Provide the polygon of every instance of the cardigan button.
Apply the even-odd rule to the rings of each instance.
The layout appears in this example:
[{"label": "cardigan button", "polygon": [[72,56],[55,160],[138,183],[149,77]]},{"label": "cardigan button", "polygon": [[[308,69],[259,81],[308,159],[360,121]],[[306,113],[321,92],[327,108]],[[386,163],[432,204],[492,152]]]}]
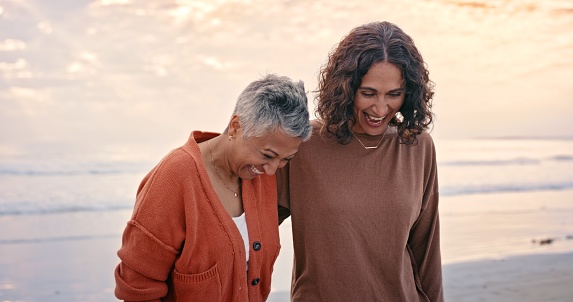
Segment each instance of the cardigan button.
[{"label": "cardigan button", "polygon": [[258,278],[254,278],[256,279],[253,279],[251,284],[254,286],[256,286],[260,281],[260,279]]},{"label": "cardigan button", "polygon": [[258,241],[257,241],[253,243],[253,248],[255,251],[259,251],[261,248],[261,243]]}]

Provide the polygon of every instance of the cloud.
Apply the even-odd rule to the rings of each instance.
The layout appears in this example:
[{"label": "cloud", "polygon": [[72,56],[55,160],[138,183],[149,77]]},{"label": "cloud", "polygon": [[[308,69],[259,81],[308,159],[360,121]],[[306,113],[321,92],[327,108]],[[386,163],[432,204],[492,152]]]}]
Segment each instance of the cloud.
[{"label": "cloud", "polygon": [[24,41],[15,39],[5,39],[1,41],[0,42],[0,51],[11,51],[22,50],[26,49],[26,44]]},{"label": "cloud", "polygon": [[130,3],[132,1],[128,0],[100,0],[95,2],[102,6],[117,5],[125,5]]},{"label": "cloud", "polygon": [[5,80],[20,79],[25,79],[32,78],[33,74],[28,68],[28,62],[24,59],[20,58],[13,62],[0,62],[0,78]]},{"label": "cloud", "polygon": [[48,22],[40,22],[37,24],[37,28],[42,32],[46,34],[51,34],[53,31],[52,25]]},{"label": "cloud", "polygon": [[[149,0],[145,1],[80,0],[70,1],[19,1],[1,1],[0,24],[2,35],[0,42],[0,114],[1,123],[26,124],[19,136],[34,140],[43,128],[50,128],[52,137],[72,140],[84,131],[103,140],[113,135],[117,141],[160,140],[167,136],[186,136],[191,129],[223,130],[233,108],[236,97],[249,82],[268,72],[283,74],[304,81],[308,91],[316,89],[317,74],[332,48],[353,26],[383,18],[401,25],[415,40],[430,68],[430,75],[437,85],[435,107],[439,123],[436,130],[445,136],[481,136],[504,131],[503,135],[528,131],[540,131],[535,119],[535,99],[542,99],[547,106],[566,112],[573,93],[568,82],[573,60],[569,55],[573,33],[567,15],[548,15],[555,8],[512,9],[497,5],[487,8],[455,5],[450,1],[383,1],[383,6],[375,1],[276,1],[271,5],[266,1]],[[497,120],[507,119],[502,130],[497,122],[483,123],[486,115]],[[0,141],[10,141],[16,137],[1,132]],[[520,118],[516,117],[515,108],[529,111]],[[561,126],[556,130],[563,134],[573,128]]]}]

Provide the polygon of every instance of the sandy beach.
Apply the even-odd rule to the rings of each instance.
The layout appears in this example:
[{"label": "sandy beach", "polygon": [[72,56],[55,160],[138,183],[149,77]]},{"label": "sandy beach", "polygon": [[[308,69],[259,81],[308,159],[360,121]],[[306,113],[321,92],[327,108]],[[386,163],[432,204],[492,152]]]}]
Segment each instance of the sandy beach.
[{"label": "sandy beach", "polygon": [[[573,240],[570,236],[573,232],[573,189],[562,191],[494,194],[486,194],[458,197],[443,197],[441,204],[445,295],[448,301],[573,301]],[[116,252],[120,245],[122,230],[132,211],[122,210],[106,212],[84,212],[37,215],[0,216],[0,288],[0,301],[116,301],[113,294],[114,285],[113,270],[118,261]],[[269,301],[288,301],[288,293],[292,255],[289,232],[289,220],[281,226],[282,250],[275,266],[273,289]],[[550,244],[540,244],[539,240],[553,238]]]},{"label": "sandy beach", "polygon": [[469,302],[486,301],[506,302],[515,301],[573,301],[573,253],[550,253],[508,257],[501,259],[476,261],[444,265],[444,285],[446,301],[465,301]]}]

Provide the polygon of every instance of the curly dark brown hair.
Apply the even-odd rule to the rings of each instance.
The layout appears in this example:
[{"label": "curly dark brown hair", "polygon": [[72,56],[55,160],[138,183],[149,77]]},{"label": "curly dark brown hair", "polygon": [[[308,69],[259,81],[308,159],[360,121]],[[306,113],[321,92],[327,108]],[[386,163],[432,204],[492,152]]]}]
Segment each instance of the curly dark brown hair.
[{"label": "curly dark brown hair", "polygon": [[335,49],[329,54],[328,63],[321,68],[318,80],[318,88],[316,96],[316,116],[323,123],[322,133],[334,135],[339,143],[346,144],[350,142],[352,134],[350,129],[356,121],[354,114],[354,98],[363,78],[373,64],[380,62],[387,62],[395,65],[401,70],[405,83],[405,99],[397,115],[392,118],[389,124],[397,126],[401,143],[410,144],[417,144],[416,136],[429,128],[433,120],[433,113],[431,112],[434,84],[429,78],[429,72],[423,59],[416,47],[412,38],[401,30],[398,26],[389,22],[373,22],[354,28],[348,35],[344,37]]}]

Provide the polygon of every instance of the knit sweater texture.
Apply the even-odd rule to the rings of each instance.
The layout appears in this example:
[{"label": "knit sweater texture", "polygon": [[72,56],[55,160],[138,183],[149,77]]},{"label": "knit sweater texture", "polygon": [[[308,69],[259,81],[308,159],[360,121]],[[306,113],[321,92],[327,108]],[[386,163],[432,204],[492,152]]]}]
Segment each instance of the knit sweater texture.
[{"label": "knit sweater texture", "polygon": [[247,222],[250,245],[249,263],[247,272],[245,248],[240,232],[221,202],[211,183],[197,143],[213,138],[217,133],[194,131],[185,145],[170,152],[142,181],[138,190],[133,214],[125,229],[118,255],[121,260],[115,271],[116,286],[115,293],[119,299],[129,301],[265,301],[270,293],[271,273],[280,249],[277,214],[276,180],[274,176],[262,175],[252,180],[242,180],[242,199]]},{"label": "knit sweater texture", "polygon": [[[435,149],[431,136],[425,132],[418,136],[418,144],[412,146],[401,144],[396,133],[386,135],[377,149],[365,149],[355,138],[347,145],[337,143],[333,137],[322,137],[318,130],[318,125],[315,121],[312,139],[301,145],[297,154],[277,175],[279,195],[279,213],[281,222],[291,214],[294,254],[293,278],[291,286],[292,302],[333,301],[443,301],[439,229],[438,201],[439,197]],[[356,135],[367,146],[375,146],[383,136]]]}]

